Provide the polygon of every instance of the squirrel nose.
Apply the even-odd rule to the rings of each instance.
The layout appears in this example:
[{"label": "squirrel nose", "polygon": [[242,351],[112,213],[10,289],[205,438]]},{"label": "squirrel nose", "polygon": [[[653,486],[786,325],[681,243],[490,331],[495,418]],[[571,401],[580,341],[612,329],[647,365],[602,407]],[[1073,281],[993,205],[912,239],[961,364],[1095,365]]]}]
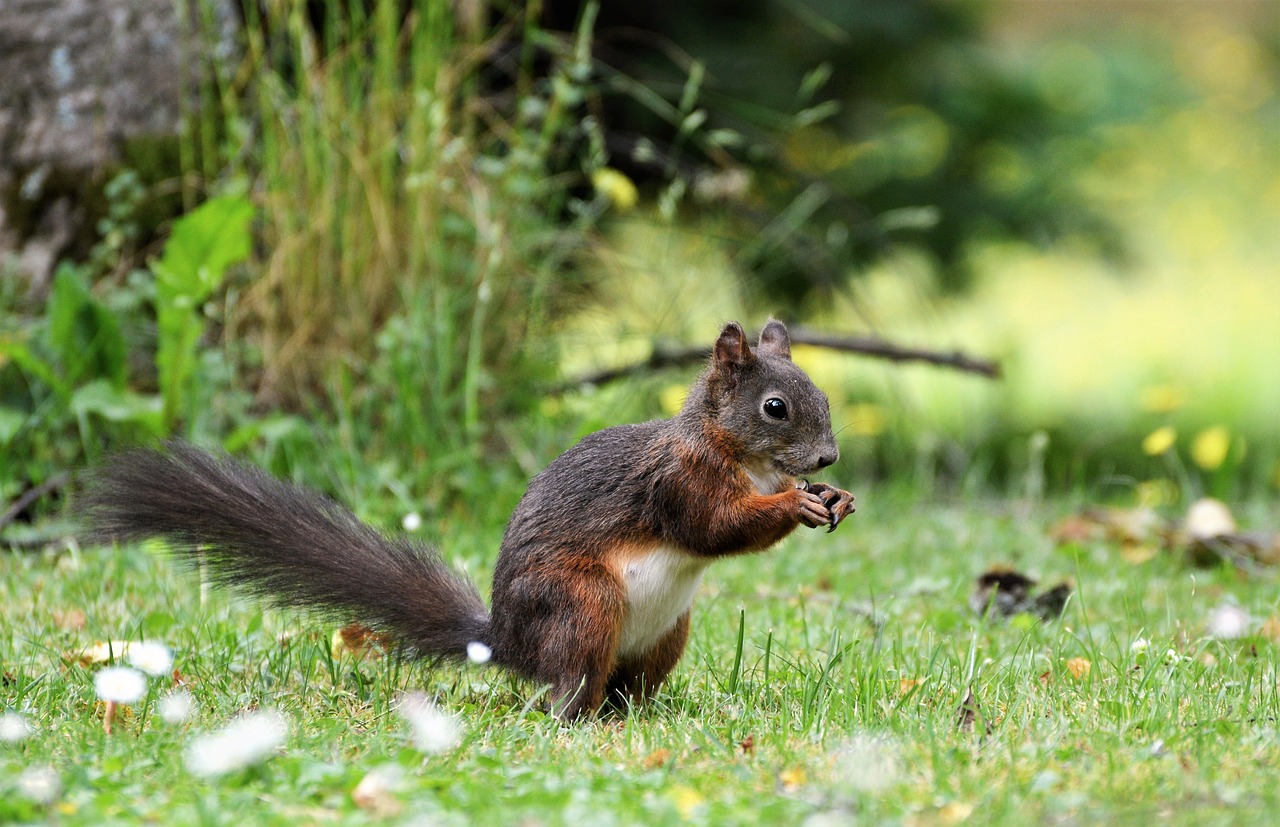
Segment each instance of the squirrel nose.
[{"label": "squirrel nose", "polygon": [[818,459],[818,467],[823,468],[827,467],[835,463],[839,457],[838,451],[827,454],[820,455]]}]

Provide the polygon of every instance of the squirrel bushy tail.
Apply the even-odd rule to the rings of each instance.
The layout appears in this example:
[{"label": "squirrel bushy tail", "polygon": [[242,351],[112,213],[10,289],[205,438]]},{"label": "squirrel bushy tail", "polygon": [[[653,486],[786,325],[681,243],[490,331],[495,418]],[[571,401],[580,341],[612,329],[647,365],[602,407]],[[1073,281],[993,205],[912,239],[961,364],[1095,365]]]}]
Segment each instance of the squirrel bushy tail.
[{"label": "squirrel bushy tail", "polygon": [[474,584],[445,564],[434,549],[404,537],[387,536],[359,520],[349,509],[316,492],[278,480],[261,470],[174,440],[160,450],[138,449],[111,457],[91,479],[85,504],[96,533],[105,538],[132,540],[159,537],[168,540],[172,554],[192,564],[203,562],[215,582],[240,588],[282,606],[316,610],[353,619],[388,632],[412,654],[425,657],[463,658],[469,642],[485,639],[489,613]]}]

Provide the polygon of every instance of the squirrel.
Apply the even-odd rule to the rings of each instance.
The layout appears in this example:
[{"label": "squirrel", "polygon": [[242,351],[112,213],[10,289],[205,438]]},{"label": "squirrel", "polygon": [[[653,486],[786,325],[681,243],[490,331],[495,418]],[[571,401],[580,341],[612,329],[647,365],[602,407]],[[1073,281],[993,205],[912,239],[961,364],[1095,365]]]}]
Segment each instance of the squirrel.
[{"label": "squirrel", "polygon": [[122,540],[164,537],[175,557],[205,565],[215,582],[243,589],[278,605],[347,615],[390,634],[411,656],[462,660],[473,641],[489,647],[490,662],[549,686],[552,713],[567,720],[593,715],[607,704],[620,710],[645,702],[661,686],[684,652],[689,632],[690,609],[704,569],[717,558],[768,549],[801,525],[834,529],[854,508],[854,495],[835,487],[802,479],[839,459],[826,397],[792,360],[786,327],[771,319],[753,351],[740,324],[726,324],[715,343],[708,367],[692,387],[680,412],[671,419],[610,427],[588,435],[534,477],[508,522],[493,573],[490,609],[470,580],[447,565],[435,549],[403,536],[388,536],[362,522],[349,509],[317,492],[276,479],[264,471],[179,441],[117,454],[93,474],[83,504],[98,537]]}]

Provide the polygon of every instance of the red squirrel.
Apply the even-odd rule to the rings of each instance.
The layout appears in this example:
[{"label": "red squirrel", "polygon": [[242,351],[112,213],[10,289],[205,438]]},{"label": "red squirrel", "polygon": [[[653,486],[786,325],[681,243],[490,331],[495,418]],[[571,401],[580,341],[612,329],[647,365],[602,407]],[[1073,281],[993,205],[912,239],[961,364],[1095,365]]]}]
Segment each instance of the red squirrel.
[{"label": "red squirrel", "polygon": [[801,525],[834,529],[855,507],[848,491],[801,479],[839,459],[826,397],[791,359],[786,326],[770,320],[754,351],[736,322],[723,327],[706,370],[692,387],[680,413],[671,419],[611,427],[586,436],[533,479],[506,526],[493,577],[491,608],[487,609],[474,584],[445,564],[436,550],[402,536],[387,536],[359,520],[350,510],[320,494],[276,479],[265,472],[175,441],[160,450],[140,449],[114,456],[93,476],[86,497],[88,514],[101,536],[121,539],[166,538],[174,554],[190,562],[203,561],[214,579],[285,606],[339,613],[387,632],[414,656],[462,660],[473,641],[489,647],[493,663],[549,686],[553,713],[568,720],[593,714],[607,703],[622,708],[645,701],[661,686],[685,650],[693,600],[705,567],[717,558],[768,549]]}]

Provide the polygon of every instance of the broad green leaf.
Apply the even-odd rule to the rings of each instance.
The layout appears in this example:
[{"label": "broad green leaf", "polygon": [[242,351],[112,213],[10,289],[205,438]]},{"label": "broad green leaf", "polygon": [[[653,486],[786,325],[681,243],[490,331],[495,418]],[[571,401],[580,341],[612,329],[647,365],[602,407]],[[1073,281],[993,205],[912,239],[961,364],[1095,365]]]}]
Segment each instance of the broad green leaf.
[{"label": "broad green leaf", "polygon": [[115,386],[123,386],[127,378],[127,349],[118,321],[113,313],[91,295],[85,276],[73,266],[65,264],[57,271],[49,301],[49,342],[61,365],[67,382],[73,385],[86,378],[108,378]]},{"label": "broad green leaf", "polygon": [[155,433],[161,433],[161,402],[158,397],[138,394],[130,390],[115,387],[105,380],[98,379],[79,388],[72,395],[71,408],[78,417],[94,414],[112,422],[134,422]]},{"label": "broad green leaf", "polygon": [[188,396],[188,387],[195,369],[195,358],[202,326],[198,311],[200,305],[218,288],[228,268],[248,256],[251,244],[250,225],[255,209],[248,199],[238,196],[225,196],[212,199],[177,221],[161,258],[151,264],[157,279],[156,301],[158,329],[157,368],[163,406],[163,423],[170,428],[178,418],[181,400]]},{"label": "broad green leaf", "polygon": [[0,406],[0,446],[7,446],[19,432],[28,420],[28,414],[23,411],[7,406]]},{"label": "broad green leaf", "polygon": [[56,393],[59,397],[66,398],[70,395],[70,389],[49,363],[35,354],[24,342],[0,336],[0,368],[8,362],[12,362],[27,375],[41,381]]},{"label": "broad green leaf", "polygon": [[161,258],[153,263],[153,269],[157,276],[158,300],[162,305],[194,309],[217,289],[228,268],[247,257],[251,248],[250,224],[254,214],[254,207],[248,199],[240,196],[224,196],[211,199],[176,221]]}]

